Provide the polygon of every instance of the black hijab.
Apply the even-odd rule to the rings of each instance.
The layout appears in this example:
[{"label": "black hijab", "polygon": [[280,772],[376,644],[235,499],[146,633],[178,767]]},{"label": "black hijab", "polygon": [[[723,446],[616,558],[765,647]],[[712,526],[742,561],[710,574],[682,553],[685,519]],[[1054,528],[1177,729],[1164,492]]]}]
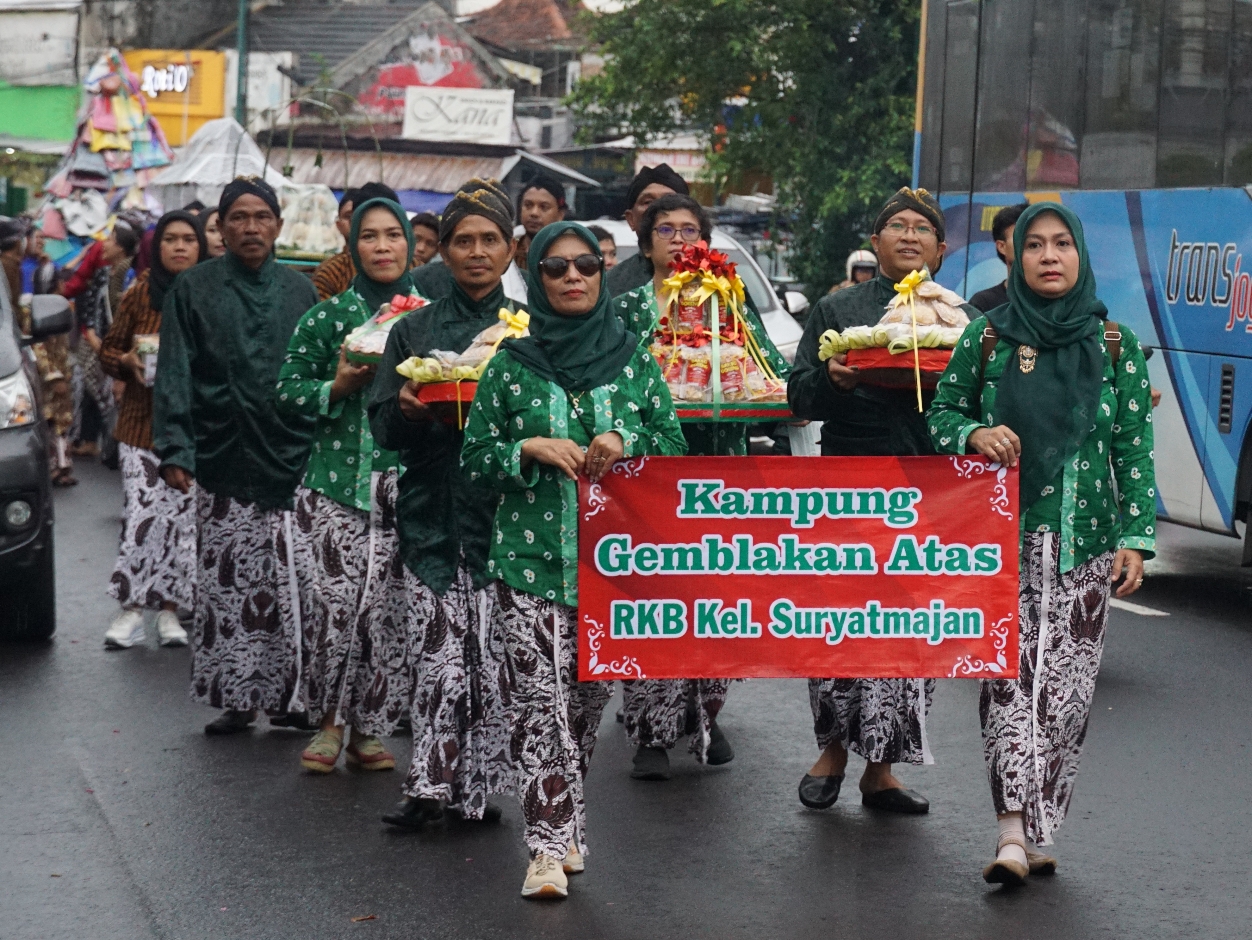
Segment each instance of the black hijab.
[{"label": "black hijab", "polygon": [[208,259],[208,251],[207,240],[199,218],[191,212],[184,209],[179,209],[167,213],[160,218],[154,230],[152,256],[149,271],[149,305],[153,310],[160,311],[166,294],[177,275],[165,269],[161,255],[161,244],[166,228],[173,222],[179,221],[190,225],[197,239],[199,252],[196,263],[202,262]]}]

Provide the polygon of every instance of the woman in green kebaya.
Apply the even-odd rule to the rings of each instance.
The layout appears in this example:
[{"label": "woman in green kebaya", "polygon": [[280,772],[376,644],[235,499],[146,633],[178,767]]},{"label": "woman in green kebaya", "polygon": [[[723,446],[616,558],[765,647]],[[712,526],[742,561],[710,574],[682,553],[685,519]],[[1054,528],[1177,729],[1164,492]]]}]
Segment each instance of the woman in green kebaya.
[{"label": "woman in green kebaya", "polygon": [[310,460],[297,495],[296,522],[304,571],[301,600],[304,658],[301,675],[310,719],[322,726],[301,756],[302,766],[315,773],[331,773],[344,746],[344,725],[352,728],[347,758],[368,770],[392,770],[396,762],[378,738],[390,734],[407,711],[408,685],[403,679],[406,643],[404,585],[396,571],[397,535],[394,521],[397,455],[374,442],[366,409],[375,367],[349,361],[344,343],[347,335],[371,318],[395,296],[416,294],[409,271],[414,236],[402,207],[387,198],[363,201],[353,213],[347,248],[358,273],[347,290],[314,306],[299,323],[291,339],[277,385],[276,401],[280,411],[317,417]]},{"label": "woman in green kebaya", "polygon": [[1129,596],[1143,583],[1143,561],[1155,552],[1156,507],[1150,384],[1140,343],[1127,327],[1105,322],[1079,218],[1059,203],[1036,203],[1022,214],[1014,229],[1015,262],[1008,277],[1008,303],[971,322],[957,346],[926,419],[931,437],[939,453],[977,453],[1001,464],[1020,467],[1021,559],[1019,614],[1020,675],[1018,679],[982,681],[980,711],[985,757],[1000,832],[995,861],[983,871],[987,882],[1020,885],[1028,874],[1054,872],[1057,861],[1041,851],[1065,818],[1077,773],[1103,645],[1112,582],[1117,598]]},{"label": "woman in green kebaya", "polygon": [[531,859],[522,892],[527,898],[566,897],[568,873],[582,872],[586,849],[583,786],[602,710],[612,691],[609,683],[577,682],[577,479],[581,475],[598,482],[618,460],[630,457],[683,454],[686,448],[669,393],[655,360],[613,313],[603,287],[603,260],[596,236],[576,222],[558,222],[541,229],[532,242],[527,265],[532,284],[530,337],[507,341],[489,363],[471,407],[461,462],[471,481],[499,492],[487,570],[497,580],[494,628],[502,633],[515,685],[513,745],[517,789],[526,823],[525,836]]}]

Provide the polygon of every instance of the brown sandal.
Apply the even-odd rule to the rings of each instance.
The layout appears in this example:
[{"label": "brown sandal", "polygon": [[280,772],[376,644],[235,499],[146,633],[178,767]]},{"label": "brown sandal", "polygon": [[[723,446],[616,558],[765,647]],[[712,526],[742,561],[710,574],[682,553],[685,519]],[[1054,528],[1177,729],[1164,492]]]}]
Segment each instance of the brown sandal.
[{"label": "brown sandal", "polygon": [[51,473],[51,481],[54,486],[61,487],[69,487],[78,485],[77,479],[73,477],[70,468],[58,468]]}]

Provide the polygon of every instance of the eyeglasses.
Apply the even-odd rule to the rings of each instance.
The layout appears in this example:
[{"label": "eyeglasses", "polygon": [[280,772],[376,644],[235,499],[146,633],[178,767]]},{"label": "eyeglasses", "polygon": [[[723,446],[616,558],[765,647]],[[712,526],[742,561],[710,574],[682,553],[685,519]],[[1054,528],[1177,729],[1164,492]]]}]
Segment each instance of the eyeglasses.
[{"label": "eyeglasses", "polygon": [[700,239],[701,233],[699,227],[692,225],[685,225],[680,228],[667,224],[662,224],[655,227],[654,232],[664,240],[671,240],[675,234],[680,234],[683,241],[689,243],[695,243]]},{"label": "eyeglasses", "polygon": [[891,222],[884,226],[885,230],[898,237],[904,235],[907,231],[912,231],[920,237],[936,235],[935,230],[928,224],[906,225],[900,222]]},{"label": "eyeglasses", "polygon": [[577,256],[572,260],[560,257],[548,257],[539,262],[539,267],[542,273],[547,277],[554,280],[564,277],[571,263],[577,272],[585,277],[589,277],[601,271],[602,265],[601,259],[594,254],[588,253]]}]

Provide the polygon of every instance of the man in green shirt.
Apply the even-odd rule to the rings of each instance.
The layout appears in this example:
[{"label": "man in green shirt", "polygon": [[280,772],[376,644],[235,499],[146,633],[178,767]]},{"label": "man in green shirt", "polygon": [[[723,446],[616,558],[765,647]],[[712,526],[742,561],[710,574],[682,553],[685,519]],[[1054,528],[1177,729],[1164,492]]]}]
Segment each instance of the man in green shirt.
[{"label": "man in green shirt", "polygon": [[[880,275],[823,297],[812,311],[799,346],[787,389],[792,409],[798,418],[822,421],[821,445],[823,456],[908,456],[934,453],[924,415],[919,413],[915,390],[866,387],[842,354],[822,363],[817,356],[821,336],[824,331],[878,323],[895,294],[894,283],[924,267],[937,274],[946,249],[944,216],[936,200],[926,191],[903,188],[888,200],[877,217],[871,241],[879,263]],[[920,795],[904,787],[891,771],[893,762],[933,763],[925,733],[926,712],[934,687],[933,679],[811,679],[809,688],[817,741],[824,753],[800,783],[800,801],[811,808],[825,809],[836,802],[850,749],[868,762],[860,783],[864,805],[891,812],[926,813],[930,804]],[[979,314],[965,305],[971,319]]]},{"label": "man in green shirt", "polygon": [[167,295],[163,310],[160,360],[154,392],[154,447],[165,483],[185,493],[195,486],[199,532],[198,587],[192,643],[192,698],[224,711],[204,728],[207,735],[246,731],[260,708],[272,713],[301,711],[300,624],[290,509],[308,457],[314,416],[279,414],[274,403],[274,389],[290,337],[300,317],[318,301],[310,281],[273,260],[273,246],[281,228],[280,206],[273,189],[257,178],[238,178],[224,188],[219,210],[227,253],[181,274]]}]

